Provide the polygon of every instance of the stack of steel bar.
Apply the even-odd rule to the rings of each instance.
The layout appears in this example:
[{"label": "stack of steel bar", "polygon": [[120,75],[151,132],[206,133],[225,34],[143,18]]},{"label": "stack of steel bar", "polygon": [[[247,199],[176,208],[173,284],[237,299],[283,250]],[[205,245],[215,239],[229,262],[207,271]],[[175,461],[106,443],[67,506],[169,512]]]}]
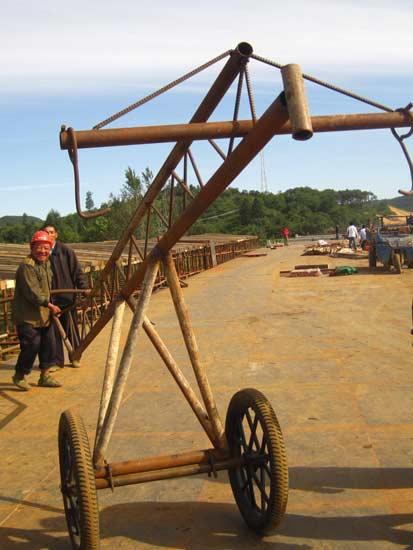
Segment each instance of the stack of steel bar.
[{"label": "stack of steel bar", "polygon": [[[173,255],[178,275],[181,280],[239,256],[248,251],[259,247],[258,237],[245,235],[203,234],[205,235],[187,236],[176,244],[173,250]],[[11,302],[13,297],[14,281],[14,275],[18,265],[28,253],[28,245],[0,244],[0,359],[6,358],[7,354],[17,352],[19,347],[11,315]],[[111,253],[114,245],[114,240],[94,243],[76,243],[72,245],[81,263],[90,286],[92,288]],[[82,306],[73,311],[73,322],[79,324],[82,339],[109,303],[111,297],[103,288],[100,293],[93,296],[87,302],[83,301]],[[127,254],[123,254],[120,261],[116,279],[113,283],[115,288],[121,289],[129,277],[133,275],[141,261],[139,256],[133,257],[130,262]],[[165,273],[160,269],[153,287],[158,288],[165,286]],[[154,239],[149,244],[150,249],[157,243]]]},{"label": "stack of steel bar", "polygon": [[[235,257],[244,251],[256,248],[259,244],[256,236],[244,235],[212,234],[204,234],[200,235],[186,236],[175,245],[173,252],[177,256],[182,255],[188,258],[193,257],[196,268],[192,268],[191,260],[189,258],[189,269],[180,271],[180,276],[184,277],[212,266],[207,259],[211,243],[215,246],[216,256],[216,263],[218,264]],[[70,245],[75,251],[85,273],[100,271],[110,256],[117,241],[105,241],[101,242],[75,243]],[[0,280],[13,279],[18,265],[29,252],[28,245],[18,244],[0,243]],[[197,259],[201,255],[206,258],[207,267],[199,269]],[[121,257],[121,263],[126,266],[128,259],[126,251]],[[152,249],[156,243],[155,239],[149,241],[148,248]],[[134,257],[135,263],[141,260],[136,253]],[[143,240],[136,241],[143,249]],[[199,252],[205,250],[205,253]]]}]

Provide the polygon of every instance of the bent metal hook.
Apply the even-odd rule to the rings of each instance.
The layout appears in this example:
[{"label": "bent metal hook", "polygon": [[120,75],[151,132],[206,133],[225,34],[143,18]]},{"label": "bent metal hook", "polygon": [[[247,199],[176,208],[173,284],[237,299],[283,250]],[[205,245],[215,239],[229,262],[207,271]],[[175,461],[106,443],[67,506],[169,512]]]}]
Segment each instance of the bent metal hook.
[{"label": "bent metal hook", "polygon": [[399,135],[395,129],[396,128],[390,128],[392,134],[398,142],[402,149],[404,155],[407,161],[409,167],[411,180],[411,190],[407,191],[400,189],[397,191],[401,194],[405,196],[409,196],[413,195],[413,164],[406,146],[404,143],[404,140],[409,137],[413,134],[413,114],[411,110],[413,104],[410,102],[406,107],[395,110],[402,113],[403,113],[410,118],[411,127],[409,131],[405,134]]},{"label": "bent metal hook", "polygon": [[89,219],[98,217],[107,214],[110,210],[110,208],[104,208],[94,212],[84,212],[81,210],[80,195],[80,183],[78,161],[78,153],[77,142],[75,133],[74,129],[70,127],[67,130],[69,137],[70,135],[71,144],[68,148],[68,154],[73,166],[74,173],[75,191],[75,195],[76,209],[79,216],[84,219]]}]

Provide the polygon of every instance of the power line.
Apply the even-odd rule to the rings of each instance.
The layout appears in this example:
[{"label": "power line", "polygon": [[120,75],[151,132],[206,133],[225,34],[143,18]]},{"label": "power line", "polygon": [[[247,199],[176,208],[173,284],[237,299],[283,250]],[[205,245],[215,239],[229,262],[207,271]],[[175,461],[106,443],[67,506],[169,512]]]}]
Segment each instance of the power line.
[{"label": "power line", "polygon": [[224,216],[226,216],[239,211],[238,207],[237,209],[234,209],[225,213],[223,213],[211,216],[204,218],[200,218],[200,221],[204,221],[207,220]]}]

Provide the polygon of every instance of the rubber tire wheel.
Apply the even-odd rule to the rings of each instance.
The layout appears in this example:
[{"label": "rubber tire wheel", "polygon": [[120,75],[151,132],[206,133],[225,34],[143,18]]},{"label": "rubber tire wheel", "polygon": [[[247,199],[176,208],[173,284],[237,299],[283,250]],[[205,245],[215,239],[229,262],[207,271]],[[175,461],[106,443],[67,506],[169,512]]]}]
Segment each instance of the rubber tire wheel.
[{"label": "rubber tire wheel", "polygon": [[370,268],[374,268],[377,267],[377,262],[376,249],[373,247],[369,249],[369,254],[368,258],[369,262],[369,266]]},{"label": "rubber tire wheel", "polygon": [[402,269],[401,256],[399,253],[394,253],[393,256],[393,264],[395,268],[397,273],[400,274],[402,273]]},{"label": "rubber tire wheel", "polygon": [[[100,546],[99,523],[99,512],[94,472],[87,433],[81,417],[68,410],[61,414],[58,432],[61,486],[67,525],[73,549],[98,550]],[[68,482],[72,488],[69,495],[67,491]]]},{"label": "rubber tire wheel", "polygon": [[[251,529],[259,534],[264,534],[274,529],[281,521],[285,513],[288,497],[288,469],[282,433],[276,416],[269,402],[262,393],[254,389],[243,389],[233,396],[228,407],[225,430],[231,457],[243,457],[245,461],[242,465],[228,470],[229,477],[233,493],[239,509],[246,523]],[[249,429],[248,445],[244,427],[246,421],[249,428],[255,428],[255,441]],[[249,464],[245,454],[246,450],[256,455]],[[265,498],[257,483],[257,474],[259,470],[259,482],[264,485]],[[258,457],[265,461],[264,465],[259,465]],[[260,497],[260,507],[255,496],[257,492]],[[269,482],[269,495],[266,481]],[[252,419],[250,411],[254,414]],[[258,440],[261,433],[261,441]]]}]

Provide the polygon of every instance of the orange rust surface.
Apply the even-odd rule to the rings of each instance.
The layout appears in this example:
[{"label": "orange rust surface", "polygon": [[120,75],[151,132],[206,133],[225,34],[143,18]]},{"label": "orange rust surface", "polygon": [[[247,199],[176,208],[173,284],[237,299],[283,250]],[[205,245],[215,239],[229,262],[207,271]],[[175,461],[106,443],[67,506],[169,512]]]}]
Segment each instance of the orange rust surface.
[{"label": "orange rust surface", "polygon": [[[410,318],[413,283],[413,270],[404,269],[401,276],[378,269],[369,273],[366,260],[328,259],[331,266],[352,264],[360,268],[357,276],[296,279],[280,278],[278,272],[303,262],[301,244],[267,252],[267,256],[234,260],[189,280],[189,287],[184,290],[201,351],[222,417],[232,394],[242,387],[256,387],[270,398],[283,430],[287,448],[291,488],[287,515],[276,534],[260,539],[247,531],[233,499],[225,472],[216,479],[204,476],[157,482],[99,493],[102,548],[189,549],[378,548],[407,547],[413,542],[413,380]],[[0,442],[2,465],[0,472],[0,548],[65,548],[69,546],[59,488],[56,428],[61,411],[70,408],[81,414],[92,437],[96,419],[107,343],[110,327],[106,328],[82,358],[82,369],[66,368],[57,375],[65,385],[60,389],[33,388],[29,393],[16,392],[10,383],[13,361],[0,365]],[[189,407],[142,333],[109,454],[110,462],[204,448],[208,443]],[[148,314],[186,374],[193,380],[168,291],[154,294]],[[37,373],[32,373],[30,381],[36,383]],[[125,320],[124,343],[129,314]]]}]

